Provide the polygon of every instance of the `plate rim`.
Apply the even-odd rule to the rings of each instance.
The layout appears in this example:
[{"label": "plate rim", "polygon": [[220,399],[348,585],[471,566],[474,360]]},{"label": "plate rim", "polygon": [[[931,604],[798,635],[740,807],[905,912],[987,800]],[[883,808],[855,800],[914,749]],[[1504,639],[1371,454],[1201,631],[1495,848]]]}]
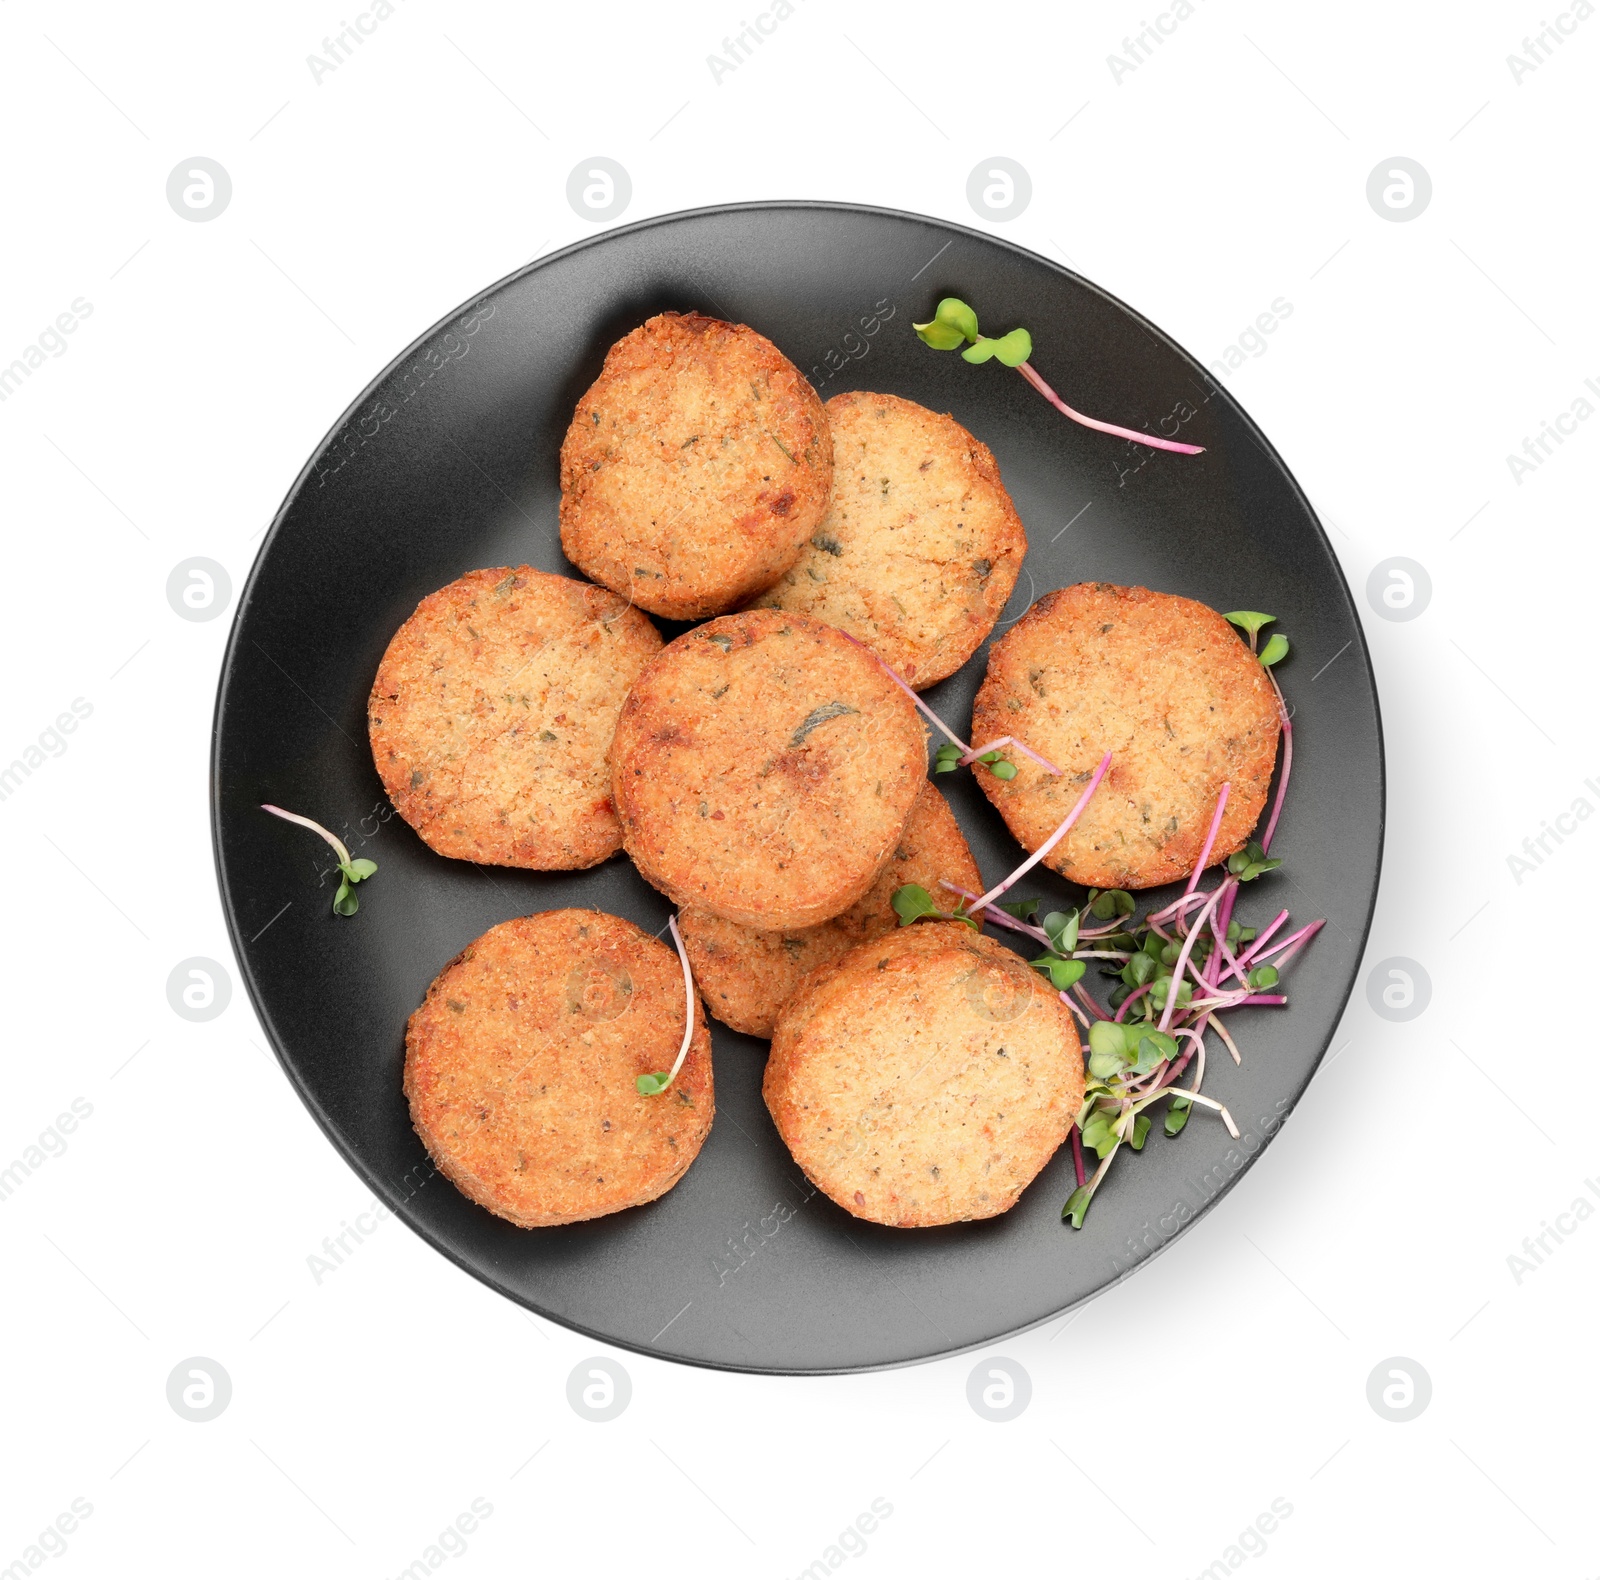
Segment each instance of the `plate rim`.
[{"label": "plate rim", "polygon": [[1195,355],[1133,307],[1097,283],[1019,243],[937,216],[876,205],[810,198],[776,198],[707,205],[673,211],[605,228],[529,261],[464,299],[411,340],[364,385],[315,445],[280,502],[242,584],[219,665],[208,755],[207,794],[213,865],[230,948],[253,1009],[275,1057],[295,1093],[340,1157],[406,1227],[461,1271],[501,1296],[563,1329],[607,1346],[671,1364],[744,1375],[795,1377],[858,1375],[923,1365],[988,1350],[1074,1312],[1128,1280],[1181,1240],[1243,1179],[1310,1090],[1354,996],[1382,892],[1388,809],[1387,754],[1377,674],[1350,580],[1315,507],[1280,453],[1236,395],[1208,378],[1209,385],[1229,403],[1305,511],[1334,567],[1354,631],[1375,726],[1378,807],[1371,893],[1342,995],[1343,1005],[1271,1138],[1173,1233],[1156,1248],[1076,1301],[983,1339],[894,1360],[823,1366],[788,1367],[688,1356],[619,1338],[550,1312],[469,1261],[410,1211],[411,1199],[382,1178],[345,1141],[285,1050],[244,949],[241,923],[232,897],[222,851],[221,750],[224,709],[240,648],[243,623],[271,547],[317,465],[339,435],[393,373],[466,312],[534,272],[616,238],[671,224],[733,214],[815,211],[912,222],[1002,248],[1095,294],[1131,319],[1182,360],[1204,370]]}]

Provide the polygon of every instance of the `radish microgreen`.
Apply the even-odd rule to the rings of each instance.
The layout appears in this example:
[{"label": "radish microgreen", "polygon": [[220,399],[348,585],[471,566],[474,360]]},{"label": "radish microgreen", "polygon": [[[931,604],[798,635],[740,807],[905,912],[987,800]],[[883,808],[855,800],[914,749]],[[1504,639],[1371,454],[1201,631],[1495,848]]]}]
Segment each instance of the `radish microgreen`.
[{"label": "radish microgreen", "polygon": [[939,302],[932,317],[927,323],[911,325],[919,337],[931,348],[941,352],[963,347],[962,358],[969,363],[982,363],[993,359],[1016,370],[1061,413],[1082,426],[1158,449],[1189,455],[1200,454],[1205,448],[1094,420],[1068,406],[1031,366],[1032,342],[1028,330],[1019,327],[998,338],[980,335],[976,312],[962,300],[946,297]]},{"label": "radish microgreen", "polygon": [[962,922],[976,930],[980,927],[959,904],[953,911],[945,911],[938,908],[928,890],[917,884],[905,884],[896,889],[891,897],[891,905],[903,927],[924,919]]},{"label": "radish microgreen", "polygon": [[974,747],[962,741],[924,701],[896,670],[871,649],[847,632],[840,631],[847,640],[867,653],[925,716],[948,739],[936,749],[932,771],[936,774],[951,772],[959,767],[981,762],[999,779],[1006,781],[1016,777],[1017,766],[1001,756],[1000,748],[1011,746],[1052,775],[1060,775],[1061,769],[1019,740],[1008,736]]},{"label": "radish microgreen", "polygon": [[1250,840],[1245,851],[1235,853],[1228,858],[1227,865],[1229,873],[1238,877],[1240,882],[1249,882],[1283,865],[1281,859],[1267,857],[1258,842]]},{"label": "radish microgreen", "polygon": [[327,829],[311,819],[270,804],[263,804],[261,809],[279,818],[309,829],[321,836],[334,850],[338,858],[337,869],[342,876],[332,906],[336,915],[351,916],[359,909],[359,901],[353,891],[353,886],[372,876],[377,870],[377,864],[368,858],[352,858],[346,845]]},{"label": "radish microgreen", "polygon": [[670,1072],[651,1072],[638,1075],[635,1081],[636,1091],[643,1096],[661,1095],[670,1087],[680,1071],[692,1044],[695,1026],[695,992],[691,968],[677,923],[677,917],[672,916],[668,924],[680,961],[684,980],[686,1000],[686,1024],[681,1045]]},{"label": "radish microgreen", "polygon": [[[1225,619],[1247,633],[1252,651],[1257,651],[1259,633],[1265,625],[1274,623],[1277,617],[1252,611],[1237,611],[1224,615]],[[1288,655],[1290,646],[1288,638],[1281,633],[1274,633],[1257,655],[1264,668],[1270,669]]]}]

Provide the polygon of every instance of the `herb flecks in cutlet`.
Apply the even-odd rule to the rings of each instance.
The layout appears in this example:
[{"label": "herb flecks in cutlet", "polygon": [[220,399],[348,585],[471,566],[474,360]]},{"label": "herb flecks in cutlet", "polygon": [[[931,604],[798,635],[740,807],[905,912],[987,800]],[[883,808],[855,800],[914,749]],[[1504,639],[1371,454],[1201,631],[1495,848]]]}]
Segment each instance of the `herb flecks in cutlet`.
[{"label": "herb flecks in cutlet", "polygon": [[844,703],[836,701],[815,708],[791,735],[790,744],[795,747],[801,746],[812,731],[830,720],[847,715],[856,715],[859,710]]}]

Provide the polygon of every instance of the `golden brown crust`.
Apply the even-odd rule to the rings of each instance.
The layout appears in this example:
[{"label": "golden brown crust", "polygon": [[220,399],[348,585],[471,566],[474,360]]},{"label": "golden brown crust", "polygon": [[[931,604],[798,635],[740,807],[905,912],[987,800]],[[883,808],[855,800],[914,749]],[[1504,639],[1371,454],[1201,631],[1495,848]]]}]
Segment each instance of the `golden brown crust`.
[{"label": "golden brown crust", "polygon": [[683,1037],[686,1003],[682,969],[674,950],[621,918],[587,910],[560,910],[514,919],[490,929],[444,968],[407,1025],[404,1087],[416,1130],[442,1172],[472,1201],[525,1228],[591,1219],[659,1198],[682,1177],[706,1138],[714,1111],[709,1029],[697,997],[695,1035],[679,1077],[665,1093],[646,1097],[635,1090],[637,1075],[670,1070]]},{"label": "golden brown crust", "polygon": [[1198,859],[1224,781],[1231,791],[1211,860],[1215,863],[1243,848],[1263,809],[1277,753],[1279,713],[1272,685],[1256,658],[1220,614],[1188,598],[1108,584],[1080,584],[1046,595],[994,645],[973,711],[974,744],[1009,735],[1021,739],[1065,772],[1055,777],[1014,752],[1018,775],[1007,783],[980,771],[978,781],[1025,849],[1036,850],[1067,816],[1106,750],[1114,753],[1111,770],[1075,827],[1045,859],[1045,864],[1075,882],[1098,887],[1149,888],[1183,877]]},{"label": "golden brown crust", "polygon": [[623,824],[625,846],[644,877],[679,904],[701,906],[727,919],[770,930],[811,926],[837,915],[863,896],[891,856],[926,774],[926,737],[914,706],[867,651],[828,625],[780,612],[752,611],[712,620],[671,642],[640,674],[622,709],[613,746],[614,801]]},{"label": "golden brown crust", "polygon": [[612,346],[599,377],[579,403],[561,451],[561,539],[566,555],[588,575],[650,611],[673,619],[697,619],[728,609],[784,573],[827,509],[832,477],[831,438],[822,405],[811,385],[768,339],[749,328],[696,314],[665,313],[650,319]]},{"label": "golden brown crust", "polygon": [[1012,592],[1027,546],[1027,536],[989,449],[952,418],[892,395],[853,391],[834,396],[825,406],[833,437],[834,479],[831,505],[791,570],[751,602],[753,607],[783,608],[827,621],[870,645],[911,684],[921,689],[957,671],[988,636]]},{"label": "golden brown crust", "polygon": [[779,1011],[811,970],[840,956],[858,944],[893,930],[900,924],[891,904],[894,892],[904,884],[920,884],[948,909],[957,897],[939,886],[944,879],[976,894],[983,887],[974,858],[947,803],[931,783],[925,782],[890,860],[865,896],[841,914],[815,927],[767,932],[722,919],[701,907],[687,907],[680,915],[680,926],[696,980],[712,1014],[736,1030],[759,1037],[770,1037]]},{"label": "golden brown crust", "polygon": [[918,1227],[991,1217],[1008,1210],[1063,1142],[1084,1096],[1083,1054],[1077,1024],[1054,990],[1014,952],[958,923],[922,923],[867,942],[813,972],[784,1007],[776,1024],[763,1090],[777,1129],[802,1170],[823,1192],[854,1216],[897,1227]]},{"label": "golden brown crust", "polygon": [[622,832],[610,799],[609,749],[623,699],[641,667],[663,644],[650,620],[606,590],[524,566],[473,571],[425,598],[388,644],[369,698],[369,736],[376,767],[395,809],[439,855],[485,863],[548,870],[590,867],[617,852]]}]

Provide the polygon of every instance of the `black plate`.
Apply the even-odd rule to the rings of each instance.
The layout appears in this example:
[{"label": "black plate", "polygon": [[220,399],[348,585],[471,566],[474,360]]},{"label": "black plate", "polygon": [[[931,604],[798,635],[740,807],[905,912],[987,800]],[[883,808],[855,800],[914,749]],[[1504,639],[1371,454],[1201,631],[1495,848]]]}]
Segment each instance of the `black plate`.
[{"label": "black plate", "polygon": [[[1175,1234],[1234,1180],[1304,1089],[1330,1040],[1354,981],[1376,897],[1384,818],[1383,759],[1375,685],[1351,596],[1315,513],[1271,446],[1201,365],[1119,301],[1040,257],[941,221],[839,204],[755,204],[686,213],[616,230],[527,267],[436,326],[388,369],[341,420],[290,492],[243,591],[220,681],[213,758],[214,841],[233,946],[261,1021],[299,1094],[353,1167],[416,1231],[466,1270],[535,1311],[608,1342],[680,1361],[751,1371],[821,1372],[892,1366],[984,1344],[1062,1312],[1121,1277]],[[521,1231],[470,1203],[430,1169],[401,1094],[404,1022],[444,963],[495,922],[545,908],[588,905],[661,929],[669,908],[622,857],[581,874],[528,874],[439,859],[388,809],[366,745],[365,699],[385,643],[421,597],[471,568],[522,563],[572,575],[557,542],[558,449],[575,404],[615,338],[665,308],[697,309],[758,327],[812,377],[824,399],[848,387],[888,391],[953,414],[994,450],[1033,544],[1003,627],[1053,587],[1094,578],[1182,593],[1218,608],[1273,611],[1295,646],[1279,673],[1296,715],[1294,779],[1276,847],[1288,866],[1245,892],[1244,920],[1265,920],[1282,904],[1330,923],[1290,976],[1293,1004],[1234,1016],[1246,1063],[1212,1058],[1206,1089],[1230,1105],[1246,1134],[1236,1147],[1213,1117],[1119,1159],[1080,1233],[1059,1220],[1073,1170],[1065,1148],[1008,1215],[985,1223],[903,1232],[860,1223],[811,1190],[776,1135],[759,1095],[766,1044],[714,1027],[717,1120],[701,1157],[662,1201],[584,1225]],[[975,367],[924,348],[909,327],[947,293],[972,301],[992,334],[1022,323],[1033,332],[1036,364],[1068,402],[1107,422],[1173,431],[1208,448],[1196,459],[1152,451],[1071,425],[1000,363]],[[255,810],[265,800],[320,818],[380,865],[355,919],[334,918],[321,842]],[[1020,852],[965,772],[940,780],[990,882],[1014,866]],[[964,732],[987,649],[928,698]],[[1075,891],[1047,873],[1025,890],[1067,901]]]}]

